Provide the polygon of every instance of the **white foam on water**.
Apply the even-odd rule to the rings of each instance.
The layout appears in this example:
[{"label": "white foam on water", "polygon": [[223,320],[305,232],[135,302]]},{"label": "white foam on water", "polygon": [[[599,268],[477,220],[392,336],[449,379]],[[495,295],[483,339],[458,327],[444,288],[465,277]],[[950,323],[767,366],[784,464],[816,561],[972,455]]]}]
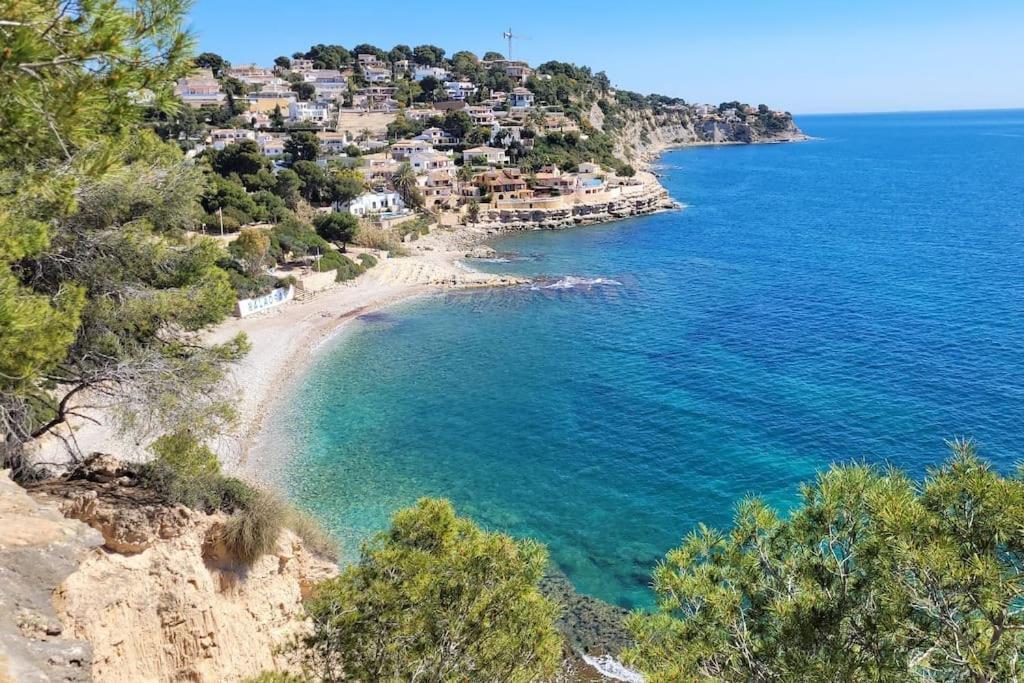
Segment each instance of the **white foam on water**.
[{"label": "white foam on water", "polygon": [[597,286],[621,286],[622,283],[612,279],[604,278],[583,278],[572,276],[567,276],[555,282],[541,287],[543,289],[553,289],[557,290],[566,289],[572,289],[578,287],[587,288]]},{"label": "white foam on water", "polygon": [[587,655],[582,655],[583,660],[606,678],[627,683],[644,683],[645,680],[642,674],[627,667],[610,655],[602,655],[598,657],[591,657]]}]

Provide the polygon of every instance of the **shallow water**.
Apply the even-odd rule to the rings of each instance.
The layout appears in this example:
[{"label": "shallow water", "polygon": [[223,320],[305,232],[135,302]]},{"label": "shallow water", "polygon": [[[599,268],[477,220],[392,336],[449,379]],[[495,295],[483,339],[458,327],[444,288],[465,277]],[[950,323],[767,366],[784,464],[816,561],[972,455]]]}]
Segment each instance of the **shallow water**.
[{"label": "shallow water", "polygon": [[294,451],[284,478],[296,502],[315,511],[340,535],[350,558],[366,535],[385,526],[391,512],[421,496],[445,496],[486,526],[540,539],[581,591],[627,607],[650,605],[649,576],[654,563],[698,522],[726,525],[736,501],[751,493],[784,507],[795,502],[798,483],[836,460],[890,461],[919,473],[945,455],[943,438],[970,434],[997,465],[1009,471],[1024,452],[1024,279],[1024,111],[802,118],[797,122],[820,141],[791,145],[691,149],[668,153],[661,162],[665,185],[688,209],[579,230],[529,233],[495,243],[505,260],[474,265],[488,271],[543,276],[534,286],[421,299],[363,319],[324,350],[270,426]]}]

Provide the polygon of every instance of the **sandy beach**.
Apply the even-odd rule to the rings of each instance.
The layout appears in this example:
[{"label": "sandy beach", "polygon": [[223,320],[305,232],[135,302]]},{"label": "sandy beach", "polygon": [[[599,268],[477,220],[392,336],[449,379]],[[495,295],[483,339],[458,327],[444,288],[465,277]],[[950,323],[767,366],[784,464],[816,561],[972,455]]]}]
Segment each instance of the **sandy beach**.
[{"label": "sandy beach", "polygon": [[[291,380],[305,368],[323,342],[338,333],[349,322],[363,315],[414,297],[460,289],[511,286],[525,282],[519,278],[478,272],[465,262],[467,254],[489,240],[509,232],[541,228],[540,224],[512,222],[434,228],[429,234],[405,245],[408,255],[381,259],[378,264],[356,279],[332,287],[307,300],[287,302],[275,308],[244,318],[231,318],[207,332],[202,339],[212,343],[223,342],[243,332],[252,346],[249,354],[230,369],[229,379],[236,393],[237,425],[210,444],[219,455],[225,470],[259,484],[273,485],[267,469],[275,469],[286,459],[275,457],[273,463],[255,463],[248,457],[259,439],[265,418],[276,401],[286,398]],[[95,421],[80,421],[74,425],[73,441],[80,453],[105,452],[140,461],[150,457],[143,443],[120,437],[98,411],[89,416]],[[67,448],[60,437],[45,437],[37,452],[38,462],[61,463],[67,461]],[[659,200],[658,211],[670,207],[667,196],[652,173],[640,171],[644,184],[641,192]],[[604,223],[622,216],[595,215],[575,219],[578,225]],[[72,440],[69,429],[58,432],[63,439]]]},{"label": "sandy beach", "polygon": [[408,245],[409,256],[387,258],[352,282],[342,283],[310,300],[290,302],[268,312],[242,319],[233,319],[217,327],[207,338],[212,342],[226,341],[241,331],[246,334],[252,346],[250,353],[232,369],[231,380],[238,388],[238,427],[214,444],[225,468],[249,479],[264,483],[263,468],[249,461],[248,455],[263,426],[264,418],[275,402],[283,398],[290,380],[301,371],[326,340],[337,334],[349,322],[363,315],[414,297],[467,288],[510,286],[524,282],[517,278],[479,273],[459,264],[467,251],[456,246],[479,240],[464,233],[437,231]]}]

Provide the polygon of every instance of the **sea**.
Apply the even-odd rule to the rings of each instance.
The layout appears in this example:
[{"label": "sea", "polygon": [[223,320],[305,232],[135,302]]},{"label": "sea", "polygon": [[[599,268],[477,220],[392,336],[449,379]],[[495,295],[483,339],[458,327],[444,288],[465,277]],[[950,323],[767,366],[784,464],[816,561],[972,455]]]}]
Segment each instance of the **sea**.
[{"label": "sea", "polygon": [[529,286],[424,297],[360,318],[321,351],[270,422],[288,448],[284,485],[293,501],[317,515],[341,540],[346,560],[358,559],[360,543],[387,526],[391,513],[425,496],[445,497],[484,527],[539,540],[579,591],[627,608],[652,608],[651,572],[661,558],[699,524],[727,528],[739,501],[754,495],[785,511],[800,502],[799,486],[836,463],[864,462],[900,466],[920,478],[947,457],[946,439],[969,436],[997,469],[1011,474],[1024,456],[1024,110],[796,117],[811,141],[795,144],[689,148],[665,153],[655,167],[681,210],[584,228],[518,234],[492,242],[499,256],[471,267],[535,278]]}]

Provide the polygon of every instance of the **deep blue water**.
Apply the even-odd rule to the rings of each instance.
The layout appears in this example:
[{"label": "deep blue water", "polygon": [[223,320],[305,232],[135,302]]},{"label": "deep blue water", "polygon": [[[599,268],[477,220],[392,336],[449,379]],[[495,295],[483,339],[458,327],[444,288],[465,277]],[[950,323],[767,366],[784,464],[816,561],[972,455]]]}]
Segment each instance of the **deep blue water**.
[{"label": "deep blue water", "polygon": [[[798,124],[822,140],[792,145],[689,149],[663,156],[664,183],[688,209],[598,227],[521,235],[494,244],[522,258],[481,268],[546,277],[537,287],[459,294],[420,300],[360,320],[346,337],[324,350],[277,423],[296,451],[286,475],[288,490],[299,503],[314,510],[340,534],[351,558],[360,539],[386,525],[389,513],[423,495],[444,496],[488,527],[540,539],[581,591],[627,606],[650,605],[650,569],[699,521],[726,526],[738,499],[753,493],[784,507],[795,501],[798,483],[838,460],[890,461],[918,473],[945,456],[944,438],[973,435],[985,455],[1008,472],[1024,449],[1024,112],[801,117]],[[603,279],[597,284],[568,286],[565,276]]]}]

